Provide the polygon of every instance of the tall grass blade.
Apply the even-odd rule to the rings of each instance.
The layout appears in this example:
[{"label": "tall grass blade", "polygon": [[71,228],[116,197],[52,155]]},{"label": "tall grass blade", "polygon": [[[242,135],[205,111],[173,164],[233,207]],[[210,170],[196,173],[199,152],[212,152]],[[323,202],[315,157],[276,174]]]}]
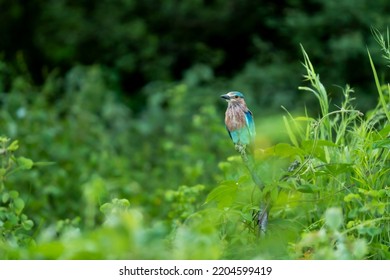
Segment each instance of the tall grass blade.
[{"label": "tall grass blade", "polygon": [[375,67],[369,51],[367,48],[367,50],[370,63],[373,73],[375,81],[376,86],[378,91],[379,97],[380,102],[382,106],[386,116],[389,121],[390,121],[390,115],[385,97],[381,87]]}]

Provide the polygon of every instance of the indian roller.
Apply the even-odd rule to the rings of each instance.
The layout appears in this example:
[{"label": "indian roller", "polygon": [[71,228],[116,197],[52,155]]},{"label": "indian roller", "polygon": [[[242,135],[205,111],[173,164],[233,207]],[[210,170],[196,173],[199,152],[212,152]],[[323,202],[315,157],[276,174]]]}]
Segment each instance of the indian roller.
[{"label": "indian roller", "polygon": [[[253,180],[260,189],[264,188],[262,181],[256,172],[253,157],[253,151],[255,136],[255,126],[252,112],[248,108],[244,99],[244,95],[236,90],[220,96],[228,102],[227,109],[225,113],[225,124],[229,135],[235,145],[235,149],[240,153],[244,163],[250,172]],[[260,203],[259,211],[255,214],[260,232],[265,233],[268,222],[268,217],[269,201],[267,197],[265,203]]]},{"label": "indian roller", "polygon": [[244,99],[244,95],[240,92],[236,91],[233,91],[228,93],[220,96],[228,102],[227,109],[225,113],[225,122],[226,128],[230,137],[235,145],[236,150],[237,150],[242,154],[245,152],[249,153],[253,153],[253,145],[255,137],[255,126],[252,112],[248,108]]}]

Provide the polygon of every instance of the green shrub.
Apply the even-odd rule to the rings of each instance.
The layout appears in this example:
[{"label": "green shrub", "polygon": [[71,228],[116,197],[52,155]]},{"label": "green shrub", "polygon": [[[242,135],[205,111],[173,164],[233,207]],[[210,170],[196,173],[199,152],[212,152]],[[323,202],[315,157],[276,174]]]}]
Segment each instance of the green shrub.
[{"label": "green shrub", "polygon": [[[14,156],[19,147],[18,141],[12,141],[9,139],[2,136],[0,138],[0,221],[0,247],[10,247],[17,248],[20,246],[27,246],[34,241],[32,234],[32,230],[34,223],[24,212],[24,210],[26,203],[24,199],[19,196],[19,192],[10,188],[7,184],[8,177],[20,171],[32,169],[35,163],[27,158],[20,156]],[[1,257],[7,257],[5,255]]]},{"label": "green shrub", "polygon": [[[5,137],[1,137],[1,181],[0,234],[1,258],[10,259],[295,259],[389,259],[389,210],[389,87],[381,84],[370,55],[369,60],[379,96],[377,106],[364,115],[354,107],[354,90],[348,85],[338,91],[343,99],[337,107],[330,101],[327,87],[323,85],[304,49],[305,80],[308,84],[299,88],[318,102],[320,113],[315,118],[308,112],[302,114],[288,108],[283,118],[265,115],[253,101],[258,135],[256,140],[255,169],[264,184],[262,191],[256,187],[227,135],[223,123],[224,104],[216,93],[225,92],[226,85],[213,77],[213,71],[206,65],[198,65],[188,71],[182,81],[175,83],[153,82],[142,90],[147,104],[137,114],[126,107],[115,90],[117,82],[110,72],[99,66],[76,66],[64,77],[52,72],[42,87],[34,86],[27,76],[15,76],[9,92],[0,92],[0,121],[2,133],[13,139],[20,139],[21,146]],[[271,203],[268,233],[260,237],[254,218],[264,197],[270,197]],[[382,41],[378,32],[375,37],[388,49],[387,38]],[[228,83],[240,85],[240,77]],[[248,96],[248,104],[257,98]]]}]

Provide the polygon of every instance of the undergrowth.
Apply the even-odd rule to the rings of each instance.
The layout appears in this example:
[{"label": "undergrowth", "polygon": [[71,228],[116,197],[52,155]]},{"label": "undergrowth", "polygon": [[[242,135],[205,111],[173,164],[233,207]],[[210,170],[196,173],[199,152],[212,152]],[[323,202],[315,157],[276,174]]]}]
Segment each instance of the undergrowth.
[{"label": "undergrowth", "polygon": [[[4,259],[285,259],[390,259],[390,163],[389,86],[380,83],[372,58],[368,55],[378,93],[378,106],[364,114],[354,107],[355,91],[348,85],[339,89],[344,101],[336,106],[331,103],[327,90],[302,46],[305,85],[299,89],[319,100],[319,116],[302,115],[296,116],[285,107],[284,129],[289,140],[255,151],[256,169],[265,186],[263,190],[257,189],[232,146],[231,156],[215,165],[215,169],[204,168],[219,160],[208,154],[214,150],[216,154],[224,154],[219,150],[224,132],[215,108],[204,104],[197,114],[187,114],[193,107],[183,107],[185,97],[192,98],[186,85],[174,85],[149,98],[150,110],[137,120],[122,107],[117,105],[99,83],[99,75],[94,67],[91,74],[80,75],[80,67],[69,74],[72,81],[64,103],[55,102],[48,87],[36,106],[49,110],[47,103],[54,102],[60,112],[49,111],[51,118],[47,119],[41,113],[33,113],[33,122],[23,110],[38,100],[31,100],[22,106],[8,96],[7,108],[18,107],[17,116],[35,131],[42,131],[42,135],[26,133],[20,144],[44,146],[45,155],[56,155],[54,166],[28,159],[36,150],[21,150],[30,156],[18,156],[19,142],[5,137],[0,137],[0,257]],[[265,236],[259,236],[254,217],[259,208],[259,202],[266,194],[272,201],[268,230]],[[389,59],[389,33],[385,40],[379,32],[373,32],[384,51],[385,58]],[[8,130],[16,135],[19,128],[10,114],[3,112],[2,120],[8,121]],[[139,143],[151,136],[154,129],[160,132],[160,142]],[[182,128],[175,127],[175,121],[183,119],[191,123],[185,135]],[[88,101],[97,96],[110,106],[101,108]],[[158,122],[163,115],[173,122],[164,127]],[[219,183],[209,188],[202,181],[211,178]],[[143,120],[154,118],[156,123],[140,125]],[[172,109],[172,114],[164,113],[160,104]],[[27,181],[33,182],[30,187],[17,185]],[[49,122],[49,126],[42,128],[37,124]],[[52,182],[44,181],[41,176],[52,178]],[[122,134],[122,128],[128,129],[128,134]],[[82,84],[92,79],[87,88]],[[130,118],[129,123],[123,121],[124,116]],[[190,159],[194,165],[183,164]],[[186,181],[175,187],[183,177]],[[202,156],[203,161],[193,160]],[[72,207],[67,207],[67,198]]]}]

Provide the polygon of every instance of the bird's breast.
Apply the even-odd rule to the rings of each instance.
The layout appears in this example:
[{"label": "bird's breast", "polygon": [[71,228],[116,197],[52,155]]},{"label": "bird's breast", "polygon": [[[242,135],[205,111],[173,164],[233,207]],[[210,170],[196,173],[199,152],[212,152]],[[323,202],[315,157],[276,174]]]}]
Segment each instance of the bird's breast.
[{"label": "bird's breast", "polygon": [[244,111],[241,110],[241,108],[233,107],[231,107],[226,110],[225,117],[225,123],[228,130],[231,131],[237,130],[242,128],[245,127],[246,123],[245,115]]}]

